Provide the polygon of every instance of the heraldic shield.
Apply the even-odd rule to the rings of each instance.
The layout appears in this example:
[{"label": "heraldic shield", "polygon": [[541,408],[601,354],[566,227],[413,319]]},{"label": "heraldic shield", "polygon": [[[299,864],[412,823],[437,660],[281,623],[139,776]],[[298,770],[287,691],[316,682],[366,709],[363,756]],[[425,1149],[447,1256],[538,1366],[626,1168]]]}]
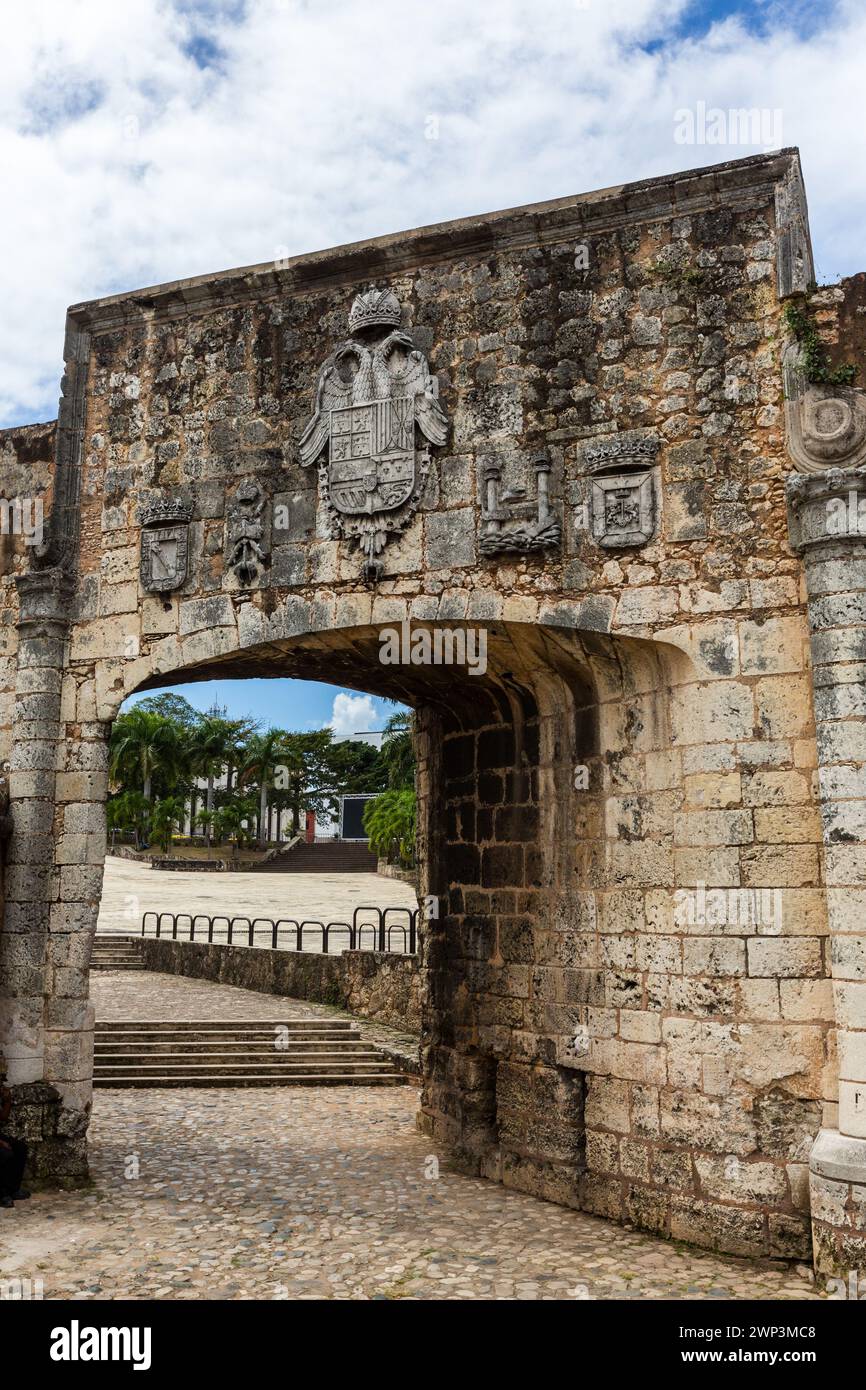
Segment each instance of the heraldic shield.
[{"label": "heraldic shield", "polygon": [[383,400],[331,412],[329,488],[333,505],[340,513],[351,514],[391,511],[410,501],[416,482],[416,470],[414,428],[414,403],[406,397],[395,400]]},{"label": "heraldic shield", "polygon": [[[416,514],[431,463],[428,444],[442,445],[447,437],[447,422],[438,400],[438,382],[430,374],[425,355],[414,346],[411,336],[400,328],[400,304],[392,292],[372,289],[355,299],[349,318],[350,337],[338,346],[319,370],[315,411],[300,439],[299,452],[303,467],[319,462],[320,493],[328,513],[331,534],[356,543],[365,555],[364,572],[369,581],[379,578],[384,570],[379,556],[390,537],[402,531]],[[417,434],[424,436],[419,450]]]}]

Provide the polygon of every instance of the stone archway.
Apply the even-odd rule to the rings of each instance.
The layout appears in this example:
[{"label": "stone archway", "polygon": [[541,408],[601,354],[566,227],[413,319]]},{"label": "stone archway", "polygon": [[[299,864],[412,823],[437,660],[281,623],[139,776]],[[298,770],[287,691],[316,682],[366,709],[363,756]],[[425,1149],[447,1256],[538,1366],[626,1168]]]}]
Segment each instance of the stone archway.
[{"label": "stone archway", "polygon": [[[10,758],[11,824],[4,878],[2,1046],[43,1177],[73,1182],[83,1175],[90,1072],[87,962],[102,872],[107,730],[126,694],[194,675],[296,673],[390,693],[419,707],[423,861],[429,890],[446,904],[427,936],[424,1126],[476,1172],[616,1219],[735,1253],[806,1257],[812,1213],[824,1270],[863,1262],[863,1232],[849,1218],[864,1190],[863,937],[847,901],[862,898],[862,532],[828,527],[831,508],[861,476],[864,415],[860,395],[815,388],[778,355],[785,300],[807,296],[813,275],[798,155],[790,151],[76,306],[67,319],[65,387],[57,424],[0,435],[6,473],[51,512],[47,537],[0,548],[0,758]],[[485,675],[379,661],[382,629],[403,624],[488,633]],[[843,294],[816,305],[844,338]],[[767,922],[754,909],[763,891],[779,906]],[[791,468],[783,422],[801,475],[784,495]],[[592,265],[577,266],[574,245],[592,244]]]}]

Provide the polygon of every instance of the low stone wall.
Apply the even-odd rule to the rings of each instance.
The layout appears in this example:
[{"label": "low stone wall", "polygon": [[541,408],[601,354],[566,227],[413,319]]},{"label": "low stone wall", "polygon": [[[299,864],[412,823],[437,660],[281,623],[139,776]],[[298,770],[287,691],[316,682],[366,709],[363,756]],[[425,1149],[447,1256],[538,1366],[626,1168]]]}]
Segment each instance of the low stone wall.
[{"label": "low stone wall", "polygon": [[384,859],[379,858],[376,871],[378,875],[408,884],[418,891],[419,883],[418,869],[404,869]]},{"label": "low stone wall", "polygon": [[150,862],[152,869],[156,870],[181,871],[203,871],[224,872],[228,870],[228,863],[222,859],[212,860],[206,860],[166,857],[151,857]]},{"label": "low stone wall", "polygon": [[283,995],[342,1008],[358,1016],[414,1031],[421,1031],[421,983],[417,957],[392,953],[368,951],[352,951],[329,955],[200,942],[185,942],[168,939],[136,938],[141,941],[143,962],[146,969],[208,980],[272,994]]}]

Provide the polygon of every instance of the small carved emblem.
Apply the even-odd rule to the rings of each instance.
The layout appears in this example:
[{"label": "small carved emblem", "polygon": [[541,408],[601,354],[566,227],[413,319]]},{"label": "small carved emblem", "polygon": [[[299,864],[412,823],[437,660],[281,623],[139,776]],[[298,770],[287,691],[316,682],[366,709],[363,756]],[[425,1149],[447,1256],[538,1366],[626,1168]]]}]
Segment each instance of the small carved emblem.
[{"label": "small carved emblem", "polygon": [[415,516],[430,464],[429,448],[416,448],[416,428],[429,444],[442,445],[447,438],[447,421],[437,398],[438,382],[431,376],[425,355],[415,347],[411,335],[400,328],[401,307],[393,291],[371,289],[354,300],[349,319],[350,337],[336,348],[320,369],[314,413],[299,442],[300,463],[307,467],[319,460],[320,491],[327,508],[332,534],[357,542],[365,557],[364,573],[370,581],[380,578],[383,568],[379,557],[390,535],[400,533]]},{"label": "small carved emblem", "polygon": [[500,553],[524,553],[537,552],[558,546],[561,540],[561,524],[551,513],[549,495],[550,464],[546,454],[535,456],[532,465],[536,475],[536,497],[534,502],[526,497],[526,488],[516,487],[500,492],[502,466],[498,459],[487,458],[482,465],[483,498],[482,529],[479,544],[480,553],[488,556]]},{"label": "small carved emblem", "polygon": [[265,495],[258,483],[248,480],[241,485],[228,509],[229,521],[228,541],[229,545],[228,564],[243,586],[249,586],[255,581],[266,563],[266,553],[264,545],[264,518]]},{"label": "small carved emblem", "polygon": [[140,574],[142,586],[148,592],[170,592],[182,586],[187,577],[189,548],[189,524],[192,514],[192,504],[180,500],[163,498],[147,504],[140,510],[139,519],[142,528]]},{"label": "small carved emblem", "polygon": [[592,474],[591,491],[592,534],[597,543],[604,548],[613,548],[644,545],[653,538],[657,524],[657,480],[654,466],[659,442],[651,437],[635,440],[615,438],[601,441],[588,447],[584,454],[584,464]]}]

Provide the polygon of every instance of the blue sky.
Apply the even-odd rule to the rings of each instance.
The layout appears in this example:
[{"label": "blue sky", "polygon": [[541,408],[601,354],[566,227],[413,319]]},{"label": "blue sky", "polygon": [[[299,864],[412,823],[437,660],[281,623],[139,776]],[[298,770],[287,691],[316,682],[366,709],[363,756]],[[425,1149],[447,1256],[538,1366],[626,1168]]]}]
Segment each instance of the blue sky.
[{"label": "blue sky", "polygon": [[[263,728],[277,727],[294,731],[305,731],[330,725],[338,736],[381,730],[387,720],[401,707],[377,697],[318,682],[289,679],[248,679],[244,680],[207,681],[169,687],[171,693],[182,695],[197,709],[204,712],[216,705],[226,709],[229,717],[251,716],[260,721]],[[141,700],[163,692],[159,690],[148,690],[133,696],[126,702],[125,709]]]}]

